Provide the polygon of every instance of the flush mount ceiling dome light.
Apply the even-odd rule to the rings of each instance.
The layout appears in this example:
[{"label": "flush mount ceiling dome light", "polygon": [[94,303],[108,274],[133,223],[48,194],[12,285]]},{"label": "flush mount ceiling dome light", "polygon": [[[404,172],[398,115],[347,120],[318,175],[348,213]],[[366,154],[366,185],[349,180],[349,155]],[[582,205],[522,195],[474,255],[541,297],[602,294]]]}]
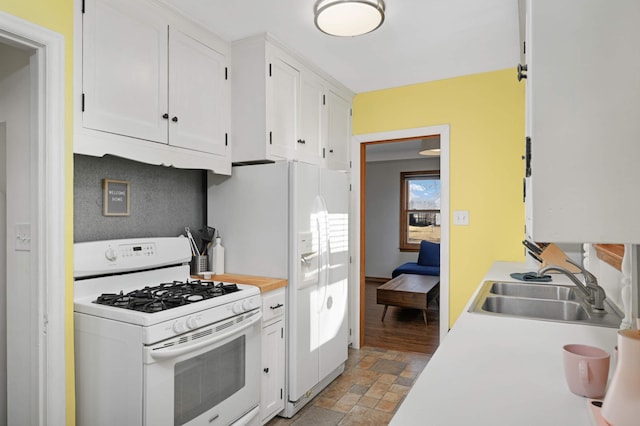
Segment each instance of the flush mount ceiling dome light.
[{"label": "flush mount ceiling dome light", "polygon": [[385,15],[385,5],[383,0],[318,0],[314,6],[315,18],[315,23],[319,30],[330,35],[347,37],[360,35],[368,33],[380,27],[384,21]]}]

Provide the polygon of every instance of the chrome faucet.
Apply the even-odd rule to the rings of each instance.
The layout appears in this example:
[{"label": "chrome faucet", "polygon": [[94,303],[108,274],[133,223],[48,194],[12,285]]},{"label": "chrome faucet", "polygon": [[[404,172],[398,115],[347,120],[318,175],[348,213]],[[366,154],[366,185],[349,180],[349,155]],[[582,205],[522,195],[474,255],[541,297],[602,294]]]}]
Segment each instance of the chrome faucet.
[{"label": "chrome faucet", "polygon": [[580,269],[581,274],[584,276],[586,285],[581,282],[571,271],[557,265],[550,265],[540,269],[536,272],[538,276],[542,276],[549,271],[555,271],[560,272],[567,276],[578,288],[584,295],[587,302],[591,304],[592,308],[597,311],[604,312],[604,300],[606,299],[606,295],[604,289],[598,285],[596,277],[579,264],[570,259],[565,260]]}]

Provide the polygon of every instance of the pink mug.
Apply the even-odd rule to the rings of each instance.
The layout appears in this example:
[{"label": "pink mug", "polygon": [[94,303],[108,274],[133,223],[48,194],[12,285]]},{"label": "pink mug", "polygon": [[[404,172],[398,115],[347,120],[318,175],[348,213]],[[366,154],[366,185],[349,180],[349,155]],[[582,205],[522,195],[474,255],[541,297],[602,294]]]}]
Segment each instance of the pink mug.
[{"label": "pink mug", "polygon": [[610,354],[599,348],[591,346],[579,344],[568,344],[563,347],[563,355],[565,375],[569,389],[574,393],[578,395],[590,398],[599,398],[604,396],[608,379],[610,364]]}]

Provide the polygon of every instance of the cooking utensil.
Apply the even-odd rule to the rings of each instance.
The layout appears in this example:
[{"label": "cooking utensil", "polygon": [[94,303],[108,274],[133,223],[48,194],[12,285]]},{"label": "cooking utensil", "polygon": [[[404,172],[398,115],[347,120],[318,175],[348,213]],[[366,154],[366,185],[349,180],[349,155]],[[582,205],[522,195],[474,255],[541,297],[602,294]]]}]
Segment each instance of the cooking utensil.
[{"label": "cooking utensil", "polygon": [[185,230],[186,234],[191,246],[193,256],[200,256],[200,252],[191,232],[189,227],[185,227]]}]

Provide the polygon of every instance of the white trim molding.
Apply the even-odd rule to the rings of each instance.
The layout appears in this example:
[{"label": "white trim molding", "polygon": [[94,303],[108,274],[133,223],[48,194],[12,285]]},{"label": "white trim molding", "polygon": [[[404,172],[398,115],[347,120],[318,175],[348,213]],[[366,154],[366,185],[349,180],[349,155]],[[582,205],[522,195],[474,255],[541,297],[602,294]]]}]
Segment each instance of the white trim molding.
[{"label": "white trim molding", "polygon": [[38,356],[38,378],[37,389],[32,390],[37,398],[37,417],[39,425],[66,425],[66,376],[65,301],[66,265],[65,242],[65,196],[66,192],[65,173],[65,56],[64,37],[60,34],[0,11],[0,41],[17,47],[35,52],[31,61],[32,116],[31,167],[32,186],[31,209],[33,267],[35,271],[37,298],[37,322],[38,338],[33,340]]},{"label": "white trim molding", "polygon": [[449,296],[450,222],[450,125],[444,125],[405,129],[385,132],[356,135],[352,137],[351,155],[352,161],[351,177],[352,181],[351,204],[350,243],[352,258],[350,298],[350,321],[352,332],[352,345],[358,348],[360,340],[360,264],[361,260],[360,247],[360,192],[361,188],[360,177],[360,145],[367,142],[386,141],[435,135],[440,135],[441,150],[440,157],[441,203],[441,250],[440,283],[440,343],[445,338],[449,329]]}]

